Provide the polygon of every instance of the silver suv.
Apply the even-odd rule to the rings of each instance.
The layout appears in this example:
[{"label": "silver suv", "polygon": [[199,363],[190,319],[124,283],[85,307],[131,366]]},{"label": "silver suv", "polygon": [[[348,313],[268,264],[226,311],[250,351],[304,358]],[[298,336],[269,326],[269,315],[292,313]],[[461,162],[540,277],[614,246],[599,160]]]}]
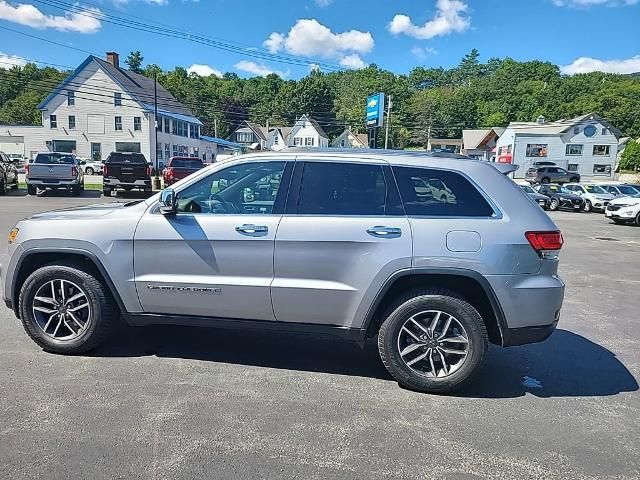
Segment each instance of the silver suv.
[{"label": "silver suv", "polygon": [[[558,322],[565,286],[556,274],[562,237],[555,224],[523,191],[497,169],[513,169],[511,165],[494,165],[451,154],[413,154],[402,152],[290,151],[286,153],[249,155],[203,169],[146,201],[103,204],[39,214],[17,224],[10,234],[8,257],[2,260],[3,296],[33,340],[48,352],[78,354],[94,348],[104,341],[120,315],[130,325],[171,324],[329,333],[359,342],[375,336],[384,366],[402,386],[425,392],[446,392],[465,384],[483,363],[489,343],[506,346],[542,341],[550,335]],[[439,189],[423,188],[436,181],[443,183]]]}]

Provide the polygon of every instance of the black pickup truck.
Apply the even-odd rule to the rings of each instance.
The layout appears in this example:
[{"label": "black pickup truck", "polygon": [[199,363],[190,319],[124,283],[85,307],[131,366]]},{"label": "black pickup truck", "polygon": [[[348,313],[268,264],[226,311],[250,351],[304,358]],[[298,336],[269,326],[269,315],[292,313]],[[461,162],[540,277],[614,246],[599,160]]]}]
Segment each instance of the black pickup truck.
[{"label": "black pickup truck", "polygon": [[111,196],[113,190],[121,189],[128,191],[136,189],[148,192],[152,192],[151,175],[151,169],[144,155],[140,153],[116,152],[112,152],[105,162],[103,169],[103,192],[104,196]]}]

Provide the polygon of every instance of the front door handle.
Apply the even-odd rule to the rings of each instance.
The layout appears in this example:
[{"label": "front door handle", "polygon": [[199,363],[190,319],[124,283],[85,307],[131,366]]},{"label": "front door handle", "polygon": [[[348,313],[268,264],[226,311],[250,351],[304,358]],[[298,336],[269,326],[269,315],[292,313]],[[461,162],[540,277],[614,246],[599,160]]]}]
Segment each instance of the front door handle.
[{"label": "front door handle", "polygon": [[243,225],[235,227],[236,232],[244,235],[251,236],[264,236],[268,234],[268,227],[263,225],[243,224]]},{"label": "front door handle", "polygon": [[402,232],[401,228],[395,227],[378,226],[374,226],[367,229],[368,234],[377,238],[397,238],[401,236]]}]

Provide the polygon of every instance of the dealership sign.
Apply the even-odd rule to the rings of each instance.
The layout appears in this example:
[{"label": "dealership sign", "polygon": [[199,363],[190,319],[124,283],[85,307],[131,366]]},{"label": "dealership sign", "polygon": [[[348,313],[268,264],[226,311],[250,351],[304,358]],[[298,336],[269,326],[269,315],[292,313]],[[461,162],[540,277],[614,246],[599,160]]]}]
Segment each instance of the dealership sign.
[{"label": "dealership sign", "polygon": [[366,124],[367,128],[375,128],[382,127],[384,122],[385,93],[378,93],[367,97],[366,108]]}]

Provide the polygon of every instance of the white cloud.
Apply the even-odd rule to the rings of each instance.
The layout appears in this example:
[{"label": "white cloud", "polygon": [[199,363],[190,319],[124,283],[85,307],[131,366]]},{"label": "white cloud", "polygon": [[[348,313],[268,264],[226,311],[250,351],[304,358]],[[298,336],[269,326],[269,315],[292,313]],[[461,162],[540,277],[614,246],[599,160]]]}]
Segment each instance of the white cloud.
[{"label": "white cloud", "polygon": [[222,72],[208,65],[204,64],[193,64],[186,69],[189,74],[194,73],[200,76],[205,77],[213,75],[217,77],[221,77],[223,76]]},{"label": "white cloud", "polygon": [[442,36],[455,32],[460,33],[466,31],[470,26],[470,18],[464,14],[468,9],[468,5],[461,0],[437,0],[436,5],[436,11],[433,18],[421,26],[415,25],[409,16],[401,14],[396,14],[388,26],[389,31],[395,35],[404,34],[414,38],[423,39],[430,39],[437,36]]},{"label": "white cloud", "polygon": [[101,23],[98,19],[103,16],[101,12],[98,8],[88,7],[83,7],[83,13],[69,12],[65,12],[63,16],[47,15],[31,4],[19,4],[13,5],[4,0],[0,0],[0,19],[39,29],[47,29],[51,28],[62,31],[71,31],[83,33],[96,33],[101,27]]},{"label": "white cloud", "polygon": [[370,52],[374,46],[374,41],[372,33],[352,30],[341,33],[335,33],[314,19],[300,19],[293,26],[287,34],[273,32],[263,44],[272,54],[283,50],[290,54],[308,57],[317,57],[336,60],[352,64],[357,63],[356,58],[362,63],[360,55]]},{"label": "white cloud", "polygon": [[562,73],[570,75],[581,73],[587,73],[596,71],[610,73],[626,74],[631,73],[640,72],[640,55],[636,55],[627,59],[601,60],[588,57],[581,57],[575,60],[570,65],[565,65],[560,67]]},{"label": "white cloud", "polygon": [[564,7],[572,7],[583,8],[595,6],[630,6],[638,4],[639,0],[552,0],[553,4],[557,6]]},{"label": "white cloud", "polygon": [[365,68],[366,64],[364,62],[358,54],[351,54],[343,57],[340,61],[340,65],[350,69],[360,69]]},{"label": "white cloud", "polygon": [[430,47],[422,47],[416,46],[411,49],[411,53],[418,58],[418,59],[423,60],[429,56],[432,55],[437,55],[438,53],[439,52],[435,49]]},{"label": "white cloud", "polygon": [[275,74],[283,78],[289,77],[290,71],[283,72],[271,69],[263,64],[258,64],[252,61],[247,61],[243,60],[235,64],[234,67],[239,70],[245,72],[260,76],[266,76],[270,74]]},{"label": "white cloud", "polygon": [[326,7],[333,3],[334,0],[315,0],[315,2],[318,6],[322,7]]},{"label": "white cloud", "polygon": [[27,61],[23,58],[16,55],[11,55],[0,52],[0,68],[4,68],[8,69],[15,66],[22,66],[26,65]]}]

